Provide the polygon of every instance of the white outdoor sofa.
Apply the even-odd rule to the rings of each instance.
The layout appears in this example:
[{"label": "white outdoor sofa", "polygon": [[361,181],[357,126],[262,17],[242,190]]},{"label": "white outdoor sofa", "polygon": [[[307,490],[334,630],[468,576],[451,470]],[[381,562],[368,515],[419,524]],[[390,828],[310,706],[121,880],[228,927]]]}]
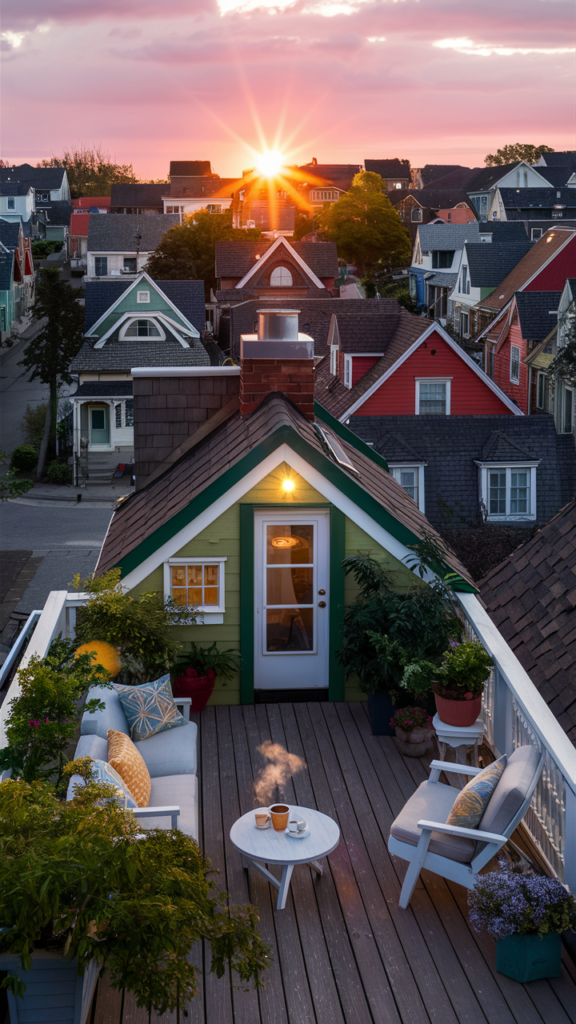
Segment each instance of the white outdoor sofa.
[{"label": "white outdoor sofa", "polygon": [[478,828],[474,829],[445,824],[460,789],[438,782],[441,771],[471,776],[479,774],[481,769],[449,762],[431,761],[429,780],[422,783],[406,804],[391,826],[388,847],[390,853],[409,862],[399,901],[400,908],[408,907],[421,870],[424,868],[469,888],[473,888],[479,872],[508,840],[528,809],[543,767],[544,757],[535,746],[520,746],[507,760],[506,767],[486,808]]},{"label": "white outdoor sofa", "polygon": [[[152,786],[149,806],[135,809],[134,813],[146,828],[177,828],[198,841],[197,725],[188,720],[186,725],[167,730],[135,743],[145,762],[151,777]],[[129,735],[129,727],[117,691],[113,688],[97,686],[89,689],[87,700],[97,698],[105,703],[105,709],[92,714],[84,713],[81,722],[81,734],[75,753],[75,758],[86,757],[108,761],[108,728]],[[190,698],[179,698],[175,701],[188,719],[190,711]],[[80,776],[71,776],[67,798],[72,796],[75,785],[84,783]]]}]

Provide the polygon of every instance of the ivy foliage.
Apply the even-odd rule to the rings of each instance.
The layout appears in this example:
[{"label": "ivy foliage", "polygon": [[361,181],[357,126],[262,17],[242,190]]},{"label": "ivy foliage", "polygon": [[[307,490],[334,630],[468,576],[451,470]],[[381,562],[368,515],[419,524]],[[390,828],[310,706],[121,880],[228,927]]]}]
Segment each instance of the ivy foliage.
[{"label": "ivy foliage", "polygon": [[562,343],[547,370],[551,390],[553,393],[555,389],[556,375],[567,383],[570,387],[576,387],[576,309],[573,304],[564,317]]},{"label": "ivy foliage", "polygon": [[[0,903],[2,910],[0,953],[18,954],[22,971],[32,967],[31,953],[38,947],[59,950],[70,960],[77,958],[79,974],[93,959],[115,989],[132,991],[138,1006],[161,1014],[183,1006],[197,995],[197,967],[187,958],[195,942],[205,939],[211,947],[211,971],[221,978],[228,966],[242,982],[262,986],[261,975],[269,962],[269,949],[258,936],[256,908],[231,906],[226,892],[220,891],[212,881],[209,861],[202,857],[195,841],[178,830],[142,830],[134,815],[120,806],[114,786],[92,782],[89,758],[70,763],[66,774],[82,774],[87,781],[70,801],[60,802],[49,784],[6,781],[0,785]],[[1,983],[20,996],[26,987],[17,973]]]}]

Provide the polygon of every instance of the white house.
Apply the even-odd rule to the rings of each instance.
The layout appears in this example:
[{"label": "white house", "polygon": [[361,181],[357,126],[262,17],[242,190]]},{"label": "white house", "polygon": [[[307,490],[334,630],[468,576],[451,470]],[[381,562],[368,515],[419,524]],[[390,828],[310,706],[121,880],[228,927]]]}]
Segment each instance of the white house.
[{"label": "white house", "polygon": [[481,221],[506,218],[499,218],[498,200],[494,198],[498,187],[523,189],[530,188],[550,188],[550,182],[537,170],[525,161],[521,161],[513,164],[485,168],[480,171],[467,186],[466,191],[476,210]]}]

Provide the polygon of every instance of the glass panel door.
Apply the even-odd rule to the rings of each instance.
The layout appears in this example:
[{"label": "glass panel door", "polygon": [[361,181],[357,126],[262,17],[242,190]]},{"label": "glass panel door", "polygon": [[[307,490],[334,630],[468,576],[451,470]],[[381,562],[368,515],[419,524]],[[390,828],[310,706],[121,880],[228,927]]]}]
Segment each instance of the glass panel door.
[{"label": "glass panel door", "polygon": [[90,407],[90,441],[92,445],[109,444],[110,440],[109,415],[109,410],[107,406]]}]

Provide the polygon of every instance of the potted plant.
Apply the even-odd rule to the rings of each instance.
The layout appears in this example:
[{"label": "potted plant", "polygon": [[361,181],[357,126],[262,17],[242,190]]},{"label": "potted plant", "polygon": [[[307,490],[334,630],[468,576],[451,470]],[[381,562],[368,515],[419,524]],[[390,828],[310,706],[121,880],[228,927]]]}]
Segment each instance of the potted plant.
[{"label": "potted plant", "polygon": [[191,711],[203,711],[214,689],[216,677],[230,678],[238,668],[239,660],[238,652],[232,649],[220,650],[215,641],[208,647],[202,647],[191,641],[187,650],[175,657],[172,673],[172,689],[174,697],[192,697]]},{"label": "potted plant", "polygon": [[480,875],[468,896],[471,922],[476,930],[487,929],[497,940],[496,970],[522,983],[539,979],[561,976],[561,932],[576,928],[576,899],[559,880],[542,876],[526,876],[508,870]]},{"label": "potted plant", "polygon": [[397,708],[390,722],[390,726],[395,729],[395,744],[403,755],[419,757],[428,752],[432,745],[435,733],[431,717],[426,710],[420,707]]},{"label": "potted plant", "polygon": [[378,735],[393,735],[390,720],[396,707],[410,703],[410,697],[402,690],[401,681],[407,668],[419,659],[439,663],[451,637],[461,635],[462,625],[454,613],[447,588],[416,583],[406,593],[393,590],[396,576],[379,561],[360,553],[343,560],[345,574],[352,574],[359,590],[357,598],[345,611],[342,649],[339,653],[347,678],[357,679],[362,690],[367,693],[372,732]]},{"label": "potted plant", "polygon": [[493,662],[483,646],[478,641],[465,641],[461,643],[451,639],[449,648],[445,651],[440,666],[425,659],[418,659],[407,665],[400,682],[401,687],[420,698],[432,689],[438,714],[443,723],[459,727],[467,727],[474,724],[480,713],[485,682]]},{"label": "potted plant", "polygon": [[[138,1006],[161,1014],[183,1007],[197,992],[197,969],[188,957],[194,943],[204,938],[211,947],[211,971],[221,978],[226,968],[258,986],[270,952],[257,932],[256,908],[229,906],[228,895],[215,885],[209,862],[203,858],[195,841],[178,830],[143,830],[134,815],[122,806],[114,786],[91,781],[91,760],[87,758],[69,764],[65,774],[80,773],[87,781],[68,802],[59,799],[54,787],[45,782],[4,781],[0,786],[0,903],[3,909],[0,936],[0,968],[10,971],[2,984],[9,990],[12,1024],[31,998],[48,1000],[42,989],[43,980],[52,982],[51,996],[56,1021],[59,1008],[76,1004],[75,1024],[84,1024],[89,1013],[91,993],[98,973],[106,975],[115,989],[132,992]],[[76,980],[69,965],[85,980],[83,998],[79,1000]],[[27,995],[28,982],[35,981],[33,998]]]}]

